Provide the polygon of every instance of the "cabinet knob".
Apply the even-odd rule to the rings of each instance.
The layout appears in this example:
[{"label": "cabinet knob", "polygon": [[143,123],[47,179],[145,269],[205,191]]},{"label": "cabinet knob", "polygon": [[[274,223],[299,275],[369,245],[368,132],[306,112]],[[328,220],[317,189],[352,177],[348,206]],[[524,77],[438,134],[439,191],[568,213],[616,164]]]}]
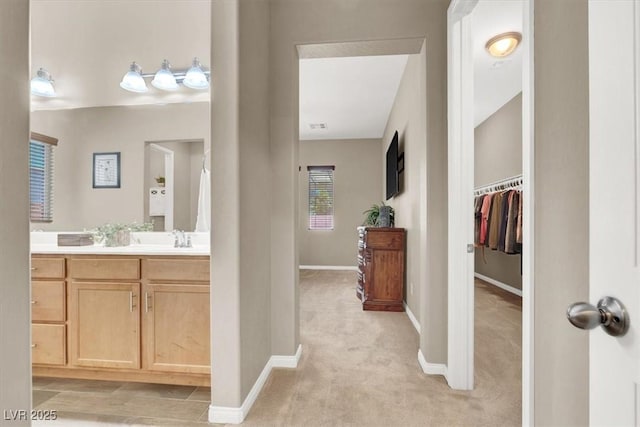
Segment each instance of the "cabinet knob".
[{"label": "cabinet knob", "polygon": [[36,348],[37,346],[37,344],[33,343],[35,344],[31,344],[31,348]]},{"label": "cabinet knob", "polygon": [[33,305],[37,303],[37,301],[35,300],[31,300],[31,304]]}]

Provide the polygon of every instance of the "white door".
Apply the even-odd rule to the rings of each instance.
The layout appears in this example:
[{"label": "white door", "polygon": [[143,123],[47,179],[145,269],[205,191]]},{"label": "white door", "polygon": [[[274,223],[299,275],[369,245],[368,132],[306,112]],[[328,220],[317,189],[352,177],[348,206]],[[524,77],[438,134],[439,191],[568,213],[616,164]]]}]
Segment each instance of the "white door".
[{"label": "white door", "polygon": [[640,257],[640,147],[638,135],[638,78],[639,2],[632,0],[589,0],[590,158],[590,275],[590,303],[595,304],[604,296],[616,297],[625,305],[630,317],[630,327],[625,336],[618,337],[608,336],[599,326],[590,332],[590,425],[623,426],[640,425],[640,335],[639,269]]}]

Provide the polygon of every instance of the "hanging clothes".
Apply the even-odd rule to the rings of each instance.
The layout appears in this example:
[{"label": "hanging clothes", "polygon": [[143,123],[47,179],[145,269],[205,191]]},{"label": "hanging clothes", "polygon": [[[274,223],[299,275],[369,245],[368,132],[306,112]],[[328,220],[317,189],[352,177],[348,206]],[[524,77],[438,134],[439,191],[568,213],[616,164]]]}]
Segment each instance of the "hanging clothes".
[{"label": "hanging clothes", "polygon": [[501,203],[499,223],[499,228],[497,250],[505,253],[505,243],[507,224],[509,208],[509,205],[511,198],[512,191],[504,191]]},{"label": "hanging clothes", "polygon": [[520,254],[522,250],[522,211],[523,199],[521,190],[511,189],[479,195],[474,198],[474,242],[476,246],[482,248],[487,247],[508,254]]},{"label": "hanging clothes", "polygon": [[480,236],[479,245],[483,246],[486,245],[488,225],[489,215],[493,194],[486,194],[483,199],[481,209],[481,215]]},{"label": "hanging clothes", "polygon": [[520,252],[516,242],[517,228],[519,206],[520,192],[516,191],[512,191],[510,197],[505,240],[505,253],[510,254],[515,254]]},{"label": "hanging clothes", "polygon": [[523,195],[521,191],[520,193],[519,204],[517,217],[516,236],[516,243],[520,244],[521,245],[523,240],[522,231],[523,199]]},{"label": "hanging clothes", "polygon": [[475,196],[474,205],[474,242],[475,246],[479,246],[480,242],[480,233],[482,221],[482,216],[481,209],[483,201],[485,196],[481,195],[476,197]]},{"label": "hanging clothes", "polygon": [[502,213],[502,201],[504,196],[503,193],[495,193],[492,198],[491,209],[490,208],[488,227],[488,241],[487,245],[490,249],[494,250],[498,250],[498,245],[500,230],[500,225]]}]

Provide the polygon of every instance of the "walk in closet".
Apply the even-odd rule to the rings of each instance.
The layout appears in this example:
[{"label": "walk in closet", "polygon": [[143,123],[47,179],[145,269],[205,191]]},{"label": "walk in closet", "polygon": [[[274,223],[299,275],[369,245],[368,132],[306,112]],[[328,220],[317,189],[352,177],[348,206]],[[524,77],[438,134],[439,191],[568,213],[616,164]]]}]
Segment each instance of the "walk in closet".
[{"label": "walk in closet", "polygon": [[[522,182],[522,175],[497,181],[474,189],[474,212],[475,228],[474,243],[476,248],[476,277],[516,294],[521,288],[521,280],[509,278],[508,273],[513,277],[517,277],[516,262],[520,263],[520,276],[522,272],[522,256],[517,256],[517,261],[509,260],[502,255],[519,255],[522,253],[523,229],[522,215],[523,211]],[[520,284],[520,286],[515,287],[511,284],[506,284],[483,273],[487,273],[500,278],[507,277],[508,282]],[[499,254],[489,256],[494,264],[490,266],[487,260],[487,251],[497,251]]]},{"label": "walk in closet", "polygon": [[518,94],[492,115],[475,128],[475,165],[474,218],[476,226],[475,247],[475,277],[517,295],[521,296],[522,286],[522,200],[522,95]]}]

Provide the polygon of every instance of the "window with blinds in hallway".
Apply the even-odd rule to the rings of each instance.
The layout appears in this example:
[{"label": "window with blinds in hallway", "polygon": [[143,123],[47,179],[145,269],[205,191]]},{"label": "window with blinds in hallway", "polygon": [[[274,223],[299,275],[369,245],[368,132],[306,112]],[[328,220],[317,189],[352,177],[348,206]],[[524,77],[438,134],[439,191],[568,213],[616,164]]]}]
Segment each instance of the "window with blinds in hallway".
[{"label": "window with blinds in hallway", "polygon": [[307,166],[308,173],[309,201],[309,230],[333,230],[334,226],[334,209],[333,178],[334,166]]},{"label": "window with blinds in hallway", "polygon": [[53,200],[53,175],[54,165],[53,148],[58,143],[56,139],[37,134],[33,134],[29,142],[30,204],[30,220],[33,222],[53,222],[53,212],[52,208]]}]

